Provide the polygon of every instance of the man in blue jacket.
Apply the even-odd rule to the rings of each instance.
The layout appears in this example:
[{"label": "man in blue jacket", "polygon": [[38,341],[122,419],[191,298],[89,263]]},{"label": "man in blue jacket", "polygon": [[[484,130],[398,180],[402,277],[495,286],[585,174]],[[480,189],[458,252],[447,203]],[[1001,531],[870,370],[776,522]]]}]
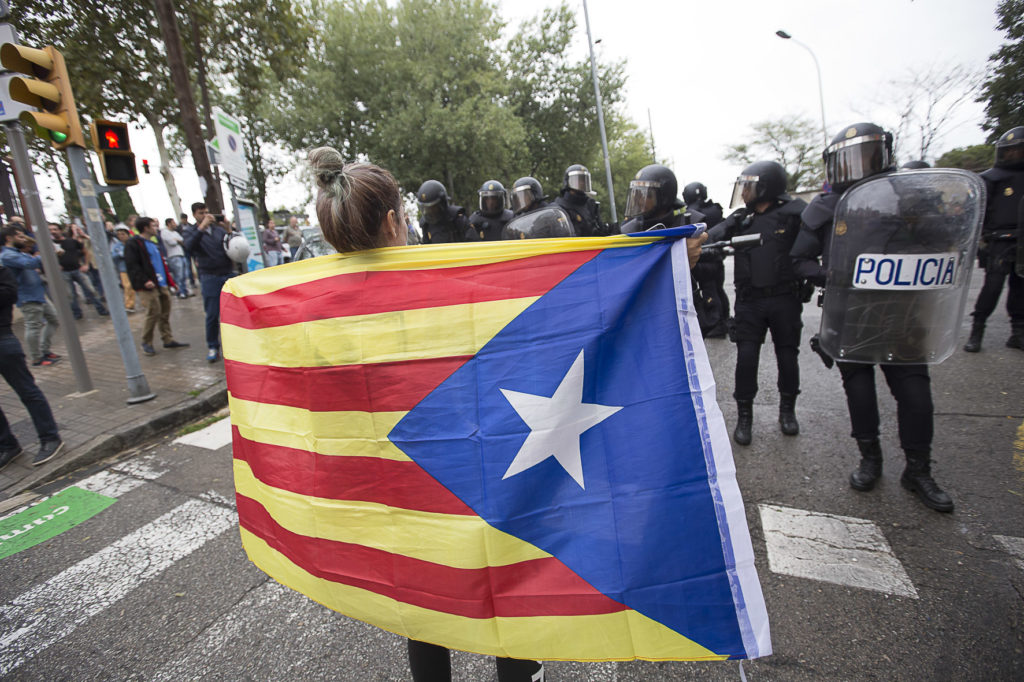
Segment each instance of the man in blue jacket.
[{"label": "man in blue jacket", "polygon": [[16,225],[9,225],[2,230],[4,248],[0,252],[0,263],[11,270],[17,280],[17,305],[21,310],[25,320],[25,342],[33,366],[51,366],[59,360],[59,356],[50,350],[53,335],[59,323],[54,306],[47,300],[46,289],[41,276],[42,264],[39,256],[30,254],[35,242]]},{"label": "man in blue jacket", "polygon": [[224,283],[236,273],[234,262],[227,255],[224,245],[227,234],[224,229],[217,224],[204,203],[198,202],[192,204],[191,208],[195,222],[184,229],[184,248],[195,260],[198,271],[205,313],[206,340],[208,348],[207,360],[211,363],[215,362],[220,354],[219,315],[220,294]]}]

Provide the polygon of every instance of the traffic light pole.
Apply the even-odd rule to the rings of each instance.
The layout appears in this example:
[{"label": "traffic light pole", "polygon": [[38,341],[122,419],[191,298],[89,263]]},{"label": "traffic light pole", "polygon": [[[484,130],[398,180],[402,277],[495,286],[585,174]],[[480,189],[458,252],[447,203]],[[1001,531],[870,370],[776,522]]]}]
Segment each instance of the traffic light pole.
[{"label": "traffic light pole", "polygon": [[23,193],[25,210],[29,221],[34,229],[45,274],[50,285],[47,290],[56,303],[56,309],[69,360],[72,366],[78,394],[83,394],[94,390],[71,310],[67,288],[64,283],[54,246],[43,211],[28,154],[27,146],[20,124],[16,122],[5,122],[4,126],[11,149],[18,181]]},{"label": "traffic light pole", "polygon": [[107,191],[106,187],[96,185],[83,148],[73,145],[66,148],[68,159],[80,201],[104,292],[107,292],[107,305],[115,331],[120,352],[125,367],[129,393],[128,404],[145,402],[156,397],[150,388],[141,368],[122,297],[116,295],[120,287],[119,277],[116,273],[110,253],[107,236],[97,198],[97,192]]}]

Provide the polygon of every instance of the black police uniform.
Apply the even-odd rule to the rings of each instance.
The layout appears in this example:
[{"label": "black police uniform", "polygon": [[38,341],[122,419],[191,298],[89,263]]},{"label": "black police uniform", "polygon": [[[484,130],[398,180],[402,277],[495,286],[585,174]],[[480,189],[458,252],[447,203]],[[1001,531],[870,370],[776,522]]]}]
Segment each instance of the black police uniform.
[{"label": "black police uniform", "polygon": [[733,397],[738,401],[753,401],[758,389],[757,378],[760,349],[770,329],[778,367],[778,389],[781,395],[794,398],[799,392],[799,372],[798,357],[802,323],[802,304],[799,280],[793,269],[789,254],[800,228],[800,215],[807,203],[799,199],[778,198],[762,213],[742,208],[711,230],[708,241],[718,241],[744,235],[761,234],[762,244],[752,247],[737,247],[734,256],[736,295],[734,340],[737,344],[736,385]]},{"label": "black police uniform", "polygon": [[428,221],[421,218],[420,225],[423,232],[423,242],[427,244],[434,243],[445,243],[462,241],[469,227],[469,222],[465,214],[463,207],[455,205],[446,205],[446,214],[441,221]]},{"label": "black police uniform", "polygon": [[[704,337],[717,338],[725,337],[730,311],[730,302],[724,287],[725,277],[724,256],[721,252],[711,250],[702,252],[692,272],[701,302],[697,309],[697,316]],[[722,207],[715,202],[704,200],[692,205],[693,209],[702,214],[708,227],[712,228],[723,221]]]},{"label": "black police uniform", "polygon": [[584,194],[567,189],[562,192],[553,202],[567,212],[570,217],[575,231],[578,236],[600,236],[606,233],[605,226],[600,220],[598,203],[592,198]]},{"label": "black police uniform", "polygon": [[487,215],[478,210],[473,212],[468,219],[469,227],[465,235],[465,241],[496,241],[502,239],[502,231],[505,226],[513,217],[512,210],[503,209],[496,215]]},{"label": "black police uniform", "polygon": [[1015,272],[1018,242],[1020,235],[1018,224],[1024,190],[1024,169],[1017,169],[993,167],[980,174],[985,181],[988,197],[980,245],[978,253],[979,265],[985,269],[984,283],[975,305],[973,315],[972,342],[977,335],[976,347],[969,342],[966,349],[973,352],[980,349],[981,335],[988,317],[994,312],[1003,289],[1004,280],[1009,282],[1006,306],[1013,330],[1013,335],[1006,345],[1021,348],[1024,341],[1024,278]]}]

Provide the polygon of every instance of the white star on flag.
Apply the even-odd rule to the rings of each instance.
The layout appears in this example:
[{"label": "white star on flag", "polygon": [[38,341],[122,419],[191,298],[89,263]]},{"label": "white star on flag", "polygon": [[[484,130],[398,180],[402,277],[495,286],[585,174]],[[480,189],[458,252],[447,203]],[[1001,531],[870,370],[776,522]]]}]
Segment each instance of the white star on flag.
[{"label": "white star on flag", "polygon": [[502,389],[502,393],[530,429],[530,433],[503,476],[503,480],[528,469],[553,456],[568,474],[584,489],[579,435],[618,412],[622,407],[583,403],[582,398],[584,375],[584,353],[582,349],[551,398]]}]

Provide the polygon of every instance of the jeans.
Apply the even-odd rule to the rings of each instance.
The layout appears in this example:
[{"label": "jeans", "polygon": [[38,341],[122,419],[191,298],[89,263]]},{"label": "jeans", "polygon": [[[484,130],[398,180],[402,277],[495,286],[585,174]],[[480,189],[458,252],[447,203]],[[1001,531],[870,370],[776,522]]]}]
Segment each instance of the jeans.
[{"label": "jeans", "polygon": [[87,276],[79,270],[74,270],[70,271],[62,271],[62,276],[67,285],[71,299],[71,306],[74,318],[82,318],[82,311],[79,303],[77,291],[74,285],[76,283],[81,287],[87,302],[95,306],[98,313],[102,315],[106,315],[107,311],[90,282]]},{"label": "jeans", "polygon": [[49,301],[42,302],[30,302],[23,304],[21,308],[25,322],[25,342],[30,356],[33,363],[37,362],[45,355],[50,352],[52,337],[58,325],[58,321],[55,309]]},{"label": "jeans", "polygon": [[209,349],[220,350],[219,318],[220,298],[222,288],[225,282],[233,276],[233,274],[218,274],[200,273],[199,278],[205,313],[205,328],[207,345]]},{"label": "jeans", "polygon": [[[59,432],[50,407],[44,395],[37,385],[26,363],[22,348],[17,338],[11,333],[0,333],[0,374],[20,398],[30,415],[41,443],[49,441],[59,440]],[[0,448],[7,450],[16,448],[20,445],[11,431],[5,416],[0,410]]]},{"label": "jeans", "polygon": [[178,296],[183,297],[187,296],[188,290],[186,282],[187,276],[187,264],[185,256],[170,256],[167,260],[174,280],[178,290]]},{"label": "jeans", "polygon": [[266,251],[266,267],[270,267],[278,265],[283,262],[283,251]]}]

